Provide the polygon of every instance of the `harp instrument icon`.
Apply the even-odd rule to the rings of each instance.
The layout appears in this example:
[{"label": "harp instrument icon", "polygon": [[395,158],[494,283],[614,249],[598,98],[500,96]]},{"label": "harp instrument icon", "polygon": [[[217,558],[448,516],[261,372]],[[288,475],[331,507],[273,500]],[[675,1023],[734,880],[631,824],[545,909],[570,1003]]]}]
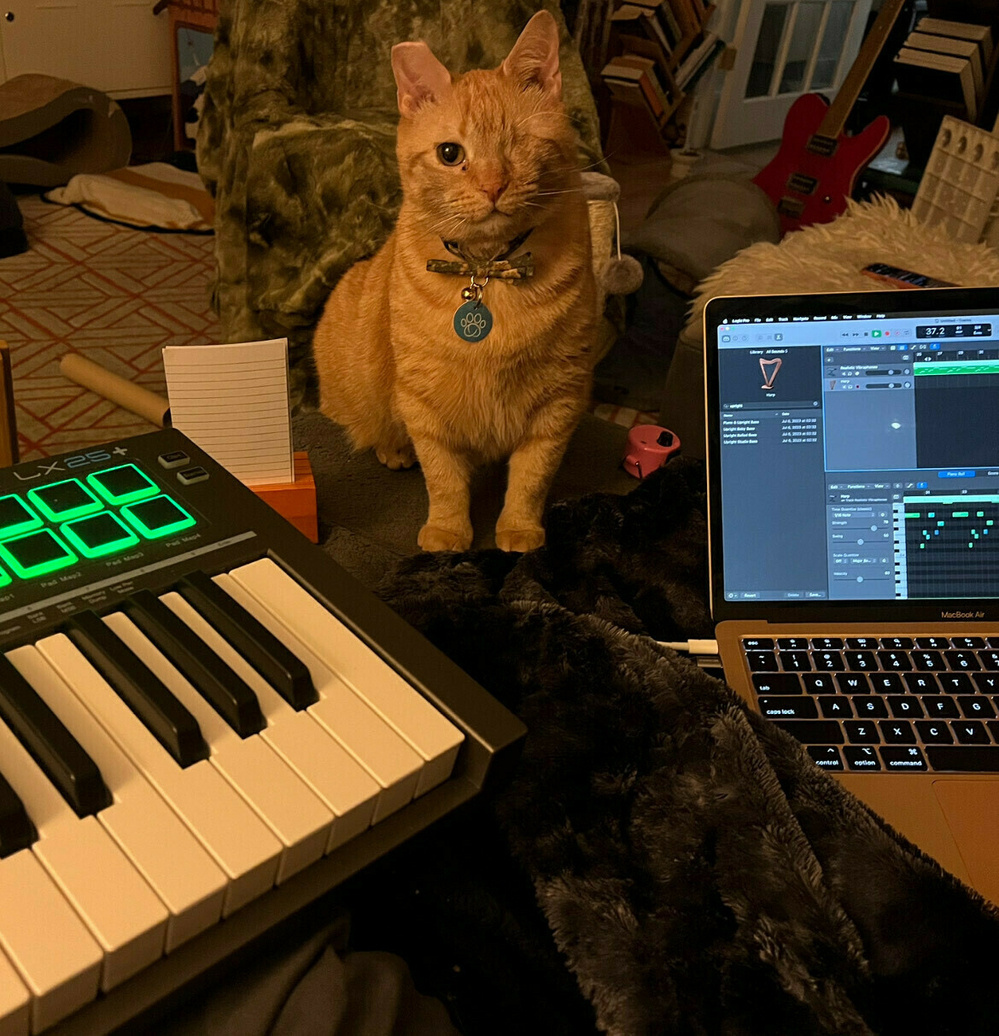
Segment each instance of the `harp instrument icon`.
[{"label": "harp instrument icon", "polygon": [[772,389],[777,375],[782,365],[782,359],[779,357],[769,360],[760,357],[759,363],[764,380],[764,384],[760,387],[765,390]]}]

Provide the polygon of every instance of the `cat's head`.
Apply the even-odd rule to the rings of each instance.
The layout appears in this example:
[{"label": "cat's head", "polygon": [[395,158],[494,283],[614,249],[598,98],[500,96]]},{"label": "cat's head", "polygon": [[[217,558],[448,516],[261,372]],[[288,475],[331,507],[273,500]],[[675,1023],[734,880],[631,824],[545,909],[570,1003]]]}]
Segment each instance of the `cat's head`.
[{"label": "cat's head", "polygon": [[392,49],[392,63],[398,89],[400,120],[397,149],[404,194],[426,229],[445,240],[455,240],[475,254],[484,254],[547,220],[560,206],[567,190],[579,191],[577,139],[561,100],[558,27],[552,15],[543,10],[533,16],[504,62],[494,70],[472,71],[454,79],[423,42],[399,44]]}]

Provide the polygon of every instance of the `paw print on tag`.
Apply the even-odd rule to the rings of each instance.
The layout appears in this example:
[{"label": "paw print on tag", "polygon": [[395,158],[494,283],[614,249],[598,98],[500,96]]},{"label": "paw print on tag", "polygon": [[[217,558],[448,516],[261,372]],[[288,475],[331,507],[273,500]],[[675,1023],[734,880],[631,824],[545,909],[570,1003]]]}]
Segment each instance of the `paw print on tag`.
[{"label": "paw print on tag", "polygon": [[493,322],[492,315],[488,308],[480,302],[470,301],[458,307],[454,315],[453,324],[456,334],[465,341],[471,342],[482,341],[491,331]]}]

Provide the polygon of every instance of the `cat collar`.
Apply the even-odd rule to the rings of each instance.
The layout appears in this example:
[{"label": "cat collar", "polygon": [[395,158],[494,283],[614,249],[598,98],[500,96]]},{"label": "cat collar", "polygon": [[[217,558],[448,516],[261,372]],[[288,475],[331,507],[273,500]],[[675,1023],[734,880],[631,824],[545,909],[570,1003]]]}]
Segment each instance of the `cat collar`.
[{"label": "cat collar", "polygon": [[[463,302],[454,313],[453,326],[455,333],[462,339],[469,342],[480,341],[490,333],[493,325],[492,313],[482,300],[484,288],[492,276],[504,280],[523,279],[534,274],[534,265],[530,252],[514,258],[508,258],[525,242],[532,230],[528,230],[511,241],[503,252],[487,260],[468,255],[462,251],[457,242],[442,240],[445,249],[458,257],[460,261],[429,260],[426,267],[429,272],[468,276],[471,281],[461,291]],[[484,278],[480,283],[476,278]]]}]

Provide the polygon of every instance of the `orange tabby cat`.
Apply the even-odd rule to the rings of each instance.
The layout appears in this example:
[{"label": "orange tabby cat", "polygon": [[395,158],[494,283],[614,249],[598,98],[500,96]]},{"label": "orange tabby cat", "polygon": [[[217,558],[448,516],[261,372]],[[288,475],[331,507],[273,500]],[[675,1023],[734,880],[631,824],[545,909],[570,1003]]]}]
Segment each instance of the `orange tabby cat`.
[{"label": "orange tabby cat", "polygon": [[[471,71],[454,79],[423,42],[398,44],[391,53],[401,115],[397,151],[404,196],[397,223],[388,241],[374,257],[356,265],[341,279],[325,308],[313,339],[323,413],[346,427],[356,449],[373,447],[380,461],[392,469],[421,464],[429,496],[429,514],[417,540],[424,550],[466,550],[472,543],[469,482],[476,465],[508,458],[508,485],[495,532],[499,548],[523,552],[544,544],[542,514],[551,481],[591,394],[593,340],[597,317],[587,209],[581,189],[576,136],[562,105],[556,20],[546,11],[533,16],[503,64],[496,70]],[[533,274],[522,279],[503,279],[483,262],[498,259],[517,266],[529,252]],[[430,272],[427,260],[454,260],[455,255],[480,275]],[[474,339],[491,315],[492,330]]]}]

